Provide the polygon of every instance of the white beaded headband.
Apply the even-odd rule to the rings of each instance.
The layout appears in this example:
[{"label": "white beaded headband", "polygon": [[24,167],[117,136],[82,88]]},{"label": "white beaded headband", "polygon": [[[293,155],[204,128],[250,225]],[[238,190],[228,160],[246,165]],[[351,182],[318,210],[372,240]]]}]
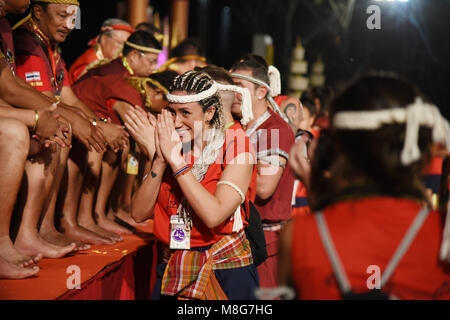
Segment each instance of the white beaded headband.
[{"label": "white beaded headband", "polygon": [[444,144],[450,152],[450,126],[447,120],[442,117],[437,107],[433,105],[426,103],[418,96],[413,103],[404,108],[399,108],[383,110],[367,111],[342,111],[335,114],[333,122],[335,128],[347,130],[376,130],[386,124],[401,123],[406,123],[406,133],[405,140],[401,156],[401,161],[403,165],[408,165],[420,159],[420,150],[418,146],[418,139],[419,129],[420,125],[432,128],[434,142]]},{"label": "white beaded headband", "polygon": [[187,95],[174,95],[169,92],[166,96],[168,101],[172,103],[185,103],[198,102],[208,98],[212,96],[219,91],[233,91],[238,93],[242,95],[242,102],[241,107],[242,115],[241,124],[246,125],[254,118],[252,110],[251,98],[250,93],[248,89],[239,87],[234,85],[226,85],[214,82],[210,88],[204,91],[197,94]]}]

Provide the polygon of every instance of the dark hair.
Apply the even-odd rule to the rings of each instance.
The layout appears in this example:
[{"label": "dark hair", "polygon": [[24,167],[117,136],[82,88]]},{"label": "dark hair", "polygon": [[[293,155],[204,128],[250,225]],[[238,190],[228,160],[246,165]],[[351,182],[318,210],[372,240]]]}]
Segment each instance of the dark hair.
[{"label": "dark hair", "polygon": [[212,65],[209,65],[205,67],[195,67],[194,70],[197,71],[201,72],[205,72],[211,76],[216,82],[225,82],[229,84],[233,85],[234,83],[233,79],[230,73],[226,70],[224,68]]},{"label": "dark hair", "polygon": [[[148,77],[150,78],[157,81],[158,82],[164,87],[168,89],[170,88],[174,81],[174,80],[178,75],[179,74],[174,71],[170,70],[168,70],[161,72],[153,73]],[[148,85],[154,87],[149,81]]]},{"label": "dark hair", "polygon": [[311,117],[313,117],[317,115],[317,109],[316,104],[314,100],[314,97],[311,91],[309,90],[303,93],[300,99],[300,101],[303,107],[307,109],[308,109],[309,112]]},{"label": "dark hair", "polygon": [[195,55],[204,57],[205,53],[203,47],[198,39],[194,38],[187,38],[181,42],[174,48],[171,51],[171,57],[181,58],[188,55]]},{"label": "dark hair", "polygon": [[[130,35],[127,41],[137,45],[142,46],[149,48],[153,48],[158,50],[162,50],[161,44],[158,42],[154,36],[147,32],[142,30],[138,30],[140,31],[136,31]],[[129,46],[125,43],[123,50],[123,55],[126,56],[132,51],[136,49]]]},{"label": "dark hair", "polygon": [[[200,93],[207,90],[213,85],[214,81],[206,72],[193,71],[189,71],[185,73],[176,77],[172,85],[169,90],[170,92],[179,91],[185,91],[188,93],[195,94]],[[201,105],[204,112],[213,106],[216,107],[216,111],[213,117],[210,122],[211,125],[217,128],[222,125],[221,121],[222,121],[221,117],[222,107],[220,100],[219,94],[216,92],[215,94],[208,98],[199,101],[200,106]]]},{"label": "dark hair", "polygon": [[[333,141],[337,150],[338,160],[333,163],[332,175],[344,181],[351,181],[358,178],[376,189],[379,193],[397,196],[407,194],[426,201],[424,190],[418,179],[422,168],[430,159],[431,128],[420,127],[418,143],[421,153],[421,159],[407,166],[403,165],[400,158],[405,138],[405,124],[387,124],[376,130],[346,130],[334,128],[331,120],[331,129],[333,133]],[[399,108],[404,108],[415,101],[415,97],[422,97],[423,101],[427,101],[417,87],[405,80],[401,79],[397,76],[385,73],[369,73],[352,84],[332,102],[330,118],[333,119],[336,113],[342,111],[369,111]]]},{"label": "dark hair", "polygon": [[136,25],[135,30],[142,30],[147,32],[155,36],[155,34],[160,34],[163,32],[153,24],[148,22],[143,22]]},{"label": "dark hair", "polygon": [[[269,81],[268,72],[268,67],[267,63],[264,58],[258,55],[254,54],[246,54],[233,64],[231,68],[231,72],[239,70],[247,70],[252,72],[252,77],[262,81],[269,85],[270,85]],[[255,84],[256,88],[260,86]]]},{"label": "dark hair", "polygon": [[317,115],[319,117],[323,115],[328,111],[330,102],[333,98],[334,94],[334,89],[330,86],[321,86],[319,87],[315,87],[311,89],[311,93],[314,97],[315,99],[319,99],[320,109]]}]

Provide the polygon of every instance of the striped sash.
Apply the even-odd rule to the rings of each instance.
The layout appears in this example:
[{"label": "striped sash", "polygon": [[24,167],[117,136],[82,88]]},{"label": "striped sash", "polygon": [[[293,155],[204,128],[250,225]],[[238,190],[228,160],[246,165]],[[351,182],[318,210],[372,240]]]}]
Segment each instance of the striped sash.
[{"label": "striped sash", "polygon": [[232,269],[251,265],[253,262],[251,251],[248,241],[245,237],[244,231],[237,234],[233,234],[225,236],[208,250],[202,252],[193,250],[176,250],[170,258],[163,277],[162,282],[161,294],[172,296],[178,295],[178,299],[222,300],[227,300],[227,296],[223,291],[215,276],[214,270],[223,269]]}]

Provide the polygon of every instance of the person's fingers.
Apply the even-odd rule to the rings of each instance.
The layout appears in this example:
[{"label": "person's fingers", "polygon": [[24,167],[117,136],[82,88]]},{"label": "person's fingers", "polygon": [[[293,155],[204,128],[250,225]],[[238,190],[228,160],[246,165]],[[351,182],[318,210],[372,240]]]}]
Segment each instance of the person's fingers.
[{"label": "person's fingers", "polygon": [[70,144],[67,144],[67,140],[66,142],[65,139],[60,138],[59,136],[55,136],[54,139],[55,142],[62,148],[66,148],[70,146]]},{"label": "person's fingers", "polygon": [[70,146],[70,142],[68,138],[67,140],[63,132],[60,130],[58,130],[56,134],[57,139],[58,137],[57,143],[62,147],[68,147]]},{"label": "person's fingers", "polygon": [[137,121],[136,123],[135,119],[131,113],[126,113],[125,116],[126,123],[128,123],[128,124],[133,126],[135,128],[139,127],[138,126]]},{"label": "person's fingers", "polygon": [[125,118],[126,120],[125,125],[128,130],[134,134],[139,131],[138,126],[131,118],[126,115],[125,114]]}]

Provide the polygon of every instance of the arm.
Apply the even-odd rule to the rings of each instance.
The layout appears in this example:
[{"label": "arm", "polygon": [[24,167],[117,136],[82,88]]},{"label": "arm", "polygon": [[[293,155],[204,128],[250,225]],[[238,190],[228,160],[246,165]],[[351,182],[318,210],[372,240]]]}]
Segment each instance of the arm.
[{"label": "arm", "polygon": [[127,112],[129,110],[134,107],[130,105],[130,104],[123,101],[119,101],[115,103],[113,107],[114,111],[118,114],[121,120],[125,122],[125,115]]},{"label": "arm", "polygon": [[[208,228],[214,228],[220,225],[234,213],[237,207],[241,205],[242,200],[237,191],[227,185],[218,185],[216,191],[213,195],[197,181],[191,171],[185,175],[178,176],[177,181],[180,186],[187,201],[196,214]],[[220,181],[227,181],[234,184],[246,195],[251,180],[253,156],[249,153],[242,153],[235,158],[237,161],[227,165],[221,176]],[[171,166],[174,173],[178,168],[175,161]]]},{"label": "arm", "polygon": [[[117,152],[120,148],[122,146],[128,142],[128,135],[126,132],[124,127],[116,124],[103,122],[104,121],[96,121],[97,126],[102,132],[107,143],[113,150]],[[66,104],[79,108],[91,121],[98,118],[96,114],[84,103],[77,97],[69,85],[62,88],[61,96],[61,100]]]},{"label": "arm", "polygon": [[0,59],[0,97],[10,105],[26,109],[35,109],[40,110],[49,108],[53,102],[27,84],[22,79],[18,81],[18,78],[12,74],[11,70],[4,59]]},{"label": "arm", "polygon": [[1,117],[13,118],[22,122],[30,129],[34,128],[35,120],[35,112],[32,110],[23,110],[14,108],[6,104],[2,101],[0,103],[0,113]]},{"label": "arm", "polygon": [[[214,195],[202,186],[191,172],[186,173],[188,174],[178,176],[177,181],[182,190],[183,194],[192,208],[205,225],[209,228],[214,228],[221,224],[235,212],[236,208],[240,205],[242,200],[237,191],[227,185],[218,185]],[[158,116],[157,129],[160,147],[163,154],[164,158],[171,167],[174,173],[187,164],[181,154],[181,141],[175,132],[173,119],[167,110],[163,110],[161,115]],[[253,166],[253,156],[249,153],[245,152],[238,155],[232,163],[227,165],[221,176],[221,181],[227,181],[235,184],[245,195],[250,184]],[[178,137],[177,141],[174,137]]]},{"label": "arm", "polygon": [[[256,195],[260,198],[264,200],[270,198],[274,193],[277,188],[284,170],[281,166],[275,166],[264,161],[258,161],[257,166],[257,182]],[[287,161],[286,159],[280,156],[276,156],[283,167],[286,165]]]}]

